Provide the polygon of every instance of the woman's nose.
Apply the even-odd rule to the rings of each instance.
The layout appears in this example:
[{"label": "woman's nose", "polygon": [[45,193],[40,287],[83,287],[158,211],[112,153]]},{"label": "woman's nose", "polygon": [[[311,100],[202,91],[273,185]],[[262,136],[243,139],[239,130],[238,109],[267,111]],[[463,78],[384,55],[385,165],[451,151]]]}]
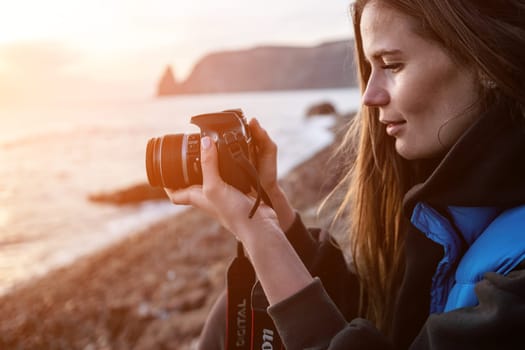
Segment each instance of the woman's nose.
[{"label": "woman's nose", "polygon": [[382,87],[370,80],[365,91],[362,98],[362,103],[369,107],[379,107],[387,105],[390,101],[390,97],[388,92]]}]

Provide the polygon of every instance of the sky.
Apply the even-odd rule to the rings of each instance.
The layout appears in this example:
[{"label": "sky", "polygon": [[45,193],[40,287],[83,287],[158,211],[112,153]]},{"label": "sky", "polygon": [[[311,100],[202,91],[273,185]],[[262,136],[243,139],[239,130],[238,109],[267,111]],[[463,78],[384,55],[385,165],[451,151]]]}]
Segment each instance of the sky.
[{"label": "sky", "polygon": [[348,12],[349,0],[173,0],[169,1],[151,0],[24,0],[0,1],[0,104],[32,103],[60,100],[86,100],[102,98],[148,98],[154,95],[157,82],[167,64],[171,65],[178,80],[183,80],[191,71],[194,64],[207,53],[222,50],[244,49],[261,45],[314,45],[326,41],[351,38],[351,23]]}]

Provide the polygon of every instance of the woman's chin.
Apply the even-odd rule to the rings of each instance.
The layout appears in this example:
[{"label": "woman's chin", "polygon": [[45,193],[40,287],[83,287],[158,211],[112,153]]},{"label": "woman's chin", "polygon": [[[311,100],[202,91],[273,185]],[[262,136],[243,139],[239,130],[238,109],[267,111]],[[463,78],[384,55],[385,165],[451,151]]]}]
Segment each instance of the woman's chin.
[{"label": "woman's chin", "polygon": [[431,147],[417,147],[408,144],[401,139],[396,139],[395,144],[395,148],[397,153],[403,158],[407,160],[413,160],[432,159],[437,157],[442,156],[447,152],[447,149],[439,145],[435,148]]}]

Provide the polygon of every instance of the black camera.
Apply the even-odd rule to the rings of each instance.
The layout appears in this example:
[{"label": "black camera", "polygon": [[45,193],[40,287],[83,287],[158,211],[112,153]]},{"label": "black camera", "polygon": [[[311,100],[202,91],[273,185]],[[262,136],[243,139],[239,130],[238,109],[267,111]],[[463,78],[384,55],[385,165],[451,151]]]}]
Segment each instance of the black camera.
[{"label": "black camera", "polygon": [[217,144],[219,163],[219,173],[224,181],[247,194],[253,186],[253,176],[257,177],[253,164],[255,148],[246,119],[241,109],[235,109],[214,113],[196,115],[191,118],[191,123],[198,126],[201,130],[200,134],[196,133],[190,134],[172,134],[150,139],[147,144],[146,155],[146,167],[148,179],[151,186],[158,187],[164,187],[177,190],[196,184],[202,184],[202,173],[200,159],[200,138],[208,135]]}]

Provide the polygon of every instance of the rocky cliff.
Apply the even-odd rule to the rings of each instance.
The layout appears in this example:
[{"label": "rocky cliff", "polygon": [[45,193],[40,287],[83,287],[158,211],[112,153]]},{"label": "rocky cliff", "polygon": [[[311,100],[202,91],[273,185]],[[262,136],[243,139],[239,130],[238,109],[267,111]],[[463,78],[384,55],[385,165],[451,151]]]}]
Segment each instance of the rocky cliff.
[{"label": "rocky cliff", "polygon": [[157,95],[168,95],[206,93],[281,90],[312,89],[350,87],[356,85],[355,72],[353,58],[353,46],[351,40],[344,40],[326,43],[312,47],[264,46],[244,50],[217,52],[207,55],[198,62],[186,81],[177,84],[169,91],[164,90]]}]

